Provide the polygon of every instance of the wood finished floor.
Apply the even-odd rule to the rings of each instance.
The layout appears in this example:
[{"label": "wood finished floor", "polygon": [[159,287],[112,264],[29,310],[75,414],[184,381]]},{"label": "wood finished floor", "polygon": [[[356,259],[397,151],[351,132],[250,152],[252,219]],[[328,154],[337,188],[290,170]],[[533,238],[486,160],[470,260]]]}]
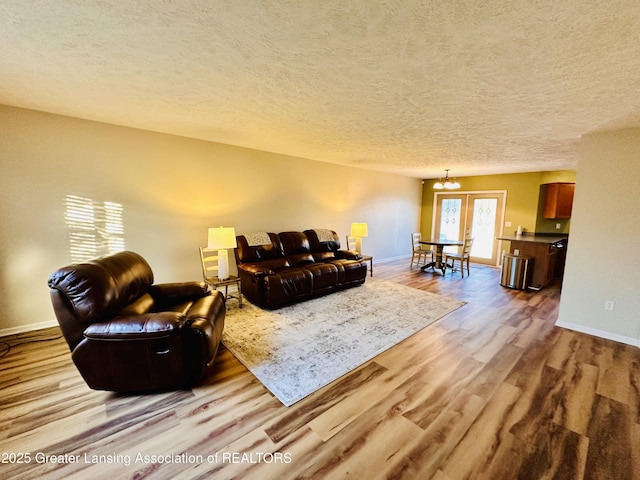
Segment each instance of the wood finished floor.
[{"label": "wood finished floor", "polygon": [[[215,376],[193,390],[148,395],[126,396],[87,389],[74,367],[64,342],[55,328],[0,339],[13,346],[0,360],[0,452],[6,461],[29,452],[30,463],[0,463],[0,478],[187,479],[425,479],[448,480],[475,479],[640,479],[640,351],[636,348],[554,327],[560,294],[558,285],[535,292],[500,288],[498,269],[472,265],[471,276],[461,280],[459,273],[440,276],[408,269],[408,260],[377,264],[374,276],[469,302],[461,308],[311,396],[286,409],[223,347],[218,356]],[[136,455],[173,455],[174,463],[152,462],[149,457],[136,464]]]}]

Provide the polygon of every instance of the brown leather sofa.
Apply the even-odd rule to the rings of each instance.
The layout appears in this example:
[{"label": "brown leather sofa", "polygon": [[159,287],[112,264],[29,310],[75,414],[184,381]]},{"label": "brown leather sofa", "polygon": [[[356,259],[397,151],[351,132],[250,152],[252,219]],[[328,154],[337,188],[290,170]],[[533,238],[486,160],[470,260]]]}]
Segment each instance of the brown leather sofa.
[{"label": "brown leather sofa", "polygon": [[340,249],[339,239],[335,231],[322,229],[299,232],[264,233],[261,240],[254,241],[244,235],[237,236],[236,261],[243,295],[254,304],[267,309],[274,309],[329,293],[363,284],[367,274],[367,264],[357,252]]},{"label": "brown leather sofa", "polygon": [[182,388],[198,383],[211,373],[223,330],[225,314],[225,299],[219,291],[209,291],[203,282],[153,284],[153,273],[147,262],[135,252],[120,252],[116,254],[61,268],[53,273],[48,280],[53,308],[62,331],[71,351],[73,362],[91,389],[127,392]]}]

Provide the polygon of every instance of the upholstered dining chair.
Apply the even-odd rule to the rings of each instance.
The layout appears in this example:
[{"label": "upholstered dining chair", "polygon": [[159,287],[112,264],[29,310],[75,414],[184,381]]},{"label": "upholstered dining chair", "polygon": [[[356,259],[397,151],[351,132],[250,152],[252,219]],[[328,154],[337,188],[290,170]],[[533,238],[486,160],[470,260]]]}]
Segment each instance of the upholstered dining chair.
[{"label": "upholstered dining chair", "polygon": [[452,271],[456,271],[455,263],[456,259],[460,261],[460,269],[462,278],[464,278],[464,265],[466,260],[466,265],[467,275],[469,276],[470,272],[469,268],[470,256],[470,252],[473,244],[474,238],[466,238],[462,247],[462,250],[458,253],[446,253],[445,258],[445,268],[451,267]]},{"label": "upholstered dining chair", "polygon": [[414,262],[417,266],[421,266],[433,260],[433,250],[429,249],[425,249],[423,244],[420,243],[421,239],[421,232],[411,232],[412,252],[412,256],[410,266],[410,268],[413,268]]}]

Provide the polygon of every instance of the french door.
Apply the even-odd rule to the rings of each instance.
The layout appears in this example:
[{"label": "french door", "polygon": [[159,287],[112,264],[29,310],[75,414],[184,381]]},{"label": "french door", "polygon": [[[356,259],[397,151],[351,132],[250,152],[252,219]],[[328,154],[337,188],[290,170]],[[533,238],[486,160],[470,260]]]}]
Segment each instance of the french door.
[{"label": "french door", "polygon": [[[506,191],[492,191],[488,192],[479,192],[457,193],[439,192],[435,193],[434,210],[434,224],[432,230],[436,238],[444,238],[456,240],[462,240],[469,236],[474,238],[470,260],[473,262],[494,265],[498,265],[498,242],[495,238],[501,235],[501,227],[504,223],[504,208],[506,197]],[[445,251],[457,251],[457,247],[446,247]]]}]

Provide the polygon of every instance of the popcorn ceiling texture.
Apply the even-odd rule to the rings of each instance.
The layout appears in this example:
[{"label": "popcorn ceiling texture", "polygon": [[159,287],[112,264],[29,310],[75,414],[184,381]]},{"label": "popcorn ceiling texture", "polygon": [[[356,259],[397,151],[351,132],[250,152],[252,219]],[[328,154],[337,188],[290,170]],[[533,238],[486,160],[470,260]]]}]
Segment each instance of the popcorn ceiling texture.
[{"label": "popcorn ceiling texture", "polygon": [[458,1],[371,0],[187,1],[138,0],[134,2],[108,0],[42,1],[4,0],[0,3],[0,103],[319,160],[423,178],[439,177],[447,167],[457,176],[576,168],[576,145],[581,135],[595,130],[640,126],[640,3],[636,0],[587,1],[575,0]]}]

